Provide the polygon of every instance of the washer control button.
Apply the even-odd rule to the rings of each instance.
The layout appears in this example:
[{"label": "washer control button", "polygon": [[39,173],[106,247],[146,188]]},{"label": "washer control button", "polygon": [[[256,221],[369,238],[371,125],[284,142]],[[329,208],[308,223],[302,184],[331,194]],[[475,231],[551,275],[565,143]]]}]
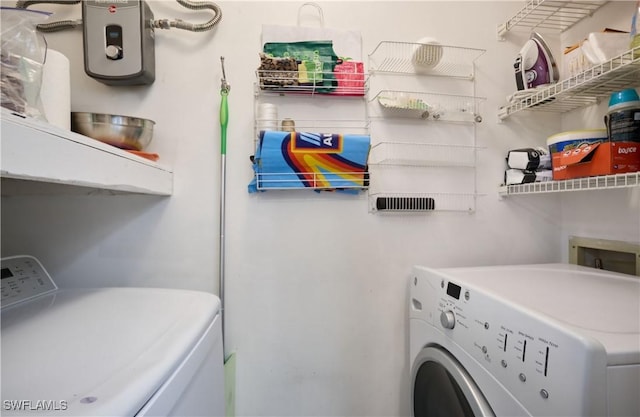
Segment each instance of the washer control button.
[{"label": "washer control button", "polygon": [[506,360],[502,359],[504,360],[501,360],[501,364],[503,368],[506,368],[508,364],[507,364]]},{"label": "washer control button", "polygon": [[526,380],[526,375],[524,373],[520,373],[519,375],[519,379],[523,382],[527,381]]},{"label": "washer control button", "polygon": [[544,399],[548,399],[549,395],[548,391],[546,389],[542,389],[540,390],[540,394]]}]

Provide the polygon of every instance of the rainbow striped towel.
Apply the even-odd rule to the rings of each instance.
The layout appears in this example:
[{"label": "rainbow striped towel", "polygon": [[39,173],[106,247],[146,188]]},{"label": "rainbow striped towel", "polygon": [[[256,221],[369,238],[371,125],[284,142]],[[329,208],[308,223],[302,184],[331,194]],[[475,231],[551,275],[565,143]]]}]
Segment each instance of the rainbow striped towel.
[{"label": "rainbow striped towel", "polygon": [[370,146],[370,135],[350,135],[301,132],[262,131],[254,159],[255,177],[248,187],[250,193],[263,190],[275,189],[308,188],[318,190],[336,190],[356,192],[368,186],[367,162]]}]

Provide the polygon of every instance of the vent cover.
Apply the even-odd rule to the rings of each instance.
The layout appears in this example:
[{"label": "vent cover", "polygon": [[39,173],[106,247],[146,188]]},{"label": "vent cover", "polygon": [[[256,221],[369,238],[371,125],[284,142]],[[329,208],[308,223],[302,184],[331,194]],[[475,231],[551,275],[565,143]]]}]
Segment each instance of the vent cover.
[{"label": "vent cover", "polygon": [[376,197],[376,210],[397,211],[429,211],[435,209],[435,200],[430,197]]}]

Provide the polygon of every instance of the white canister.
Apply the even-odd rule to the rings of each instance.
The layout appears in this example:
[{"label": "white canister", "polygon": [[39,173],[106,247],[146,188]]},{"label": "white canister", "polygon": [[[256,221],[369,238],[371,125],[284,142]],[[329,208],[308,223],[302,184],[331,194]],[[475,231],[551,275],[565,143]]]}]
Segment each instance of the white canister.
[{"label": "white canister", "polygon": [[47,121],[52,125],[59,127],[63,129],[70,130],[71,121],[70,96],[70,63],[68,58],[60,52],[50,49],[46,51],[46,59],[43,66],[42,79],[42,83],[40,91],[40,96],[44,113]]},{"label": "white canister", "polygon": [[258,131],[268,130],[272,130],[274,131],[278,130],[278,113],[277,106],[271,103],[260,103],[258,107],[257,118],[257,125]]},{"label": "white canister", "polygon": [[604,118],[608,137],[611,142],[640,142],[640,101],[631,101],[617,105],[612,110],[611,106]]}]

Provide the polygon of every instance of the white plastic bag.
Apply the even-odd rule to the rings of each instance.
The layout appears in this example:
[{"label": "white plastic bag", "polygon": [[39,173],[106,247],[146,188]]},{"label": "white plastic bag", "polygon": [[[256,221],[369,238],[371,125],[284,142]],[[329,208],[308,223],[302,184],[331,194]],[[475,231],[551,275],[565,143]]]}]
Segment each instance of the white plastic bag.
[{"label": "white plastic bag", "polygon": [[1,69],[0,85],[1,93],[1,106],[13,111],[35,118],[45,120],[42,104],[40,98],[40,92],[42,81],[42,71],[46,56],[46,42],[43,36],[37,32],[36,25],[48,19],[49,13],[24,9],[1,7],[0,53]]},{"label": "white plastic bag", "polygon": [[640,0],[639,0],[634,10],[634,15],[633,13],[630,35],[631,33],[631,41],[630,48],[633,49],[640,46]]},{"label": "white plastic bag", "polygon": [[[333,42],[334,50],[339,57],[355,61],[362,61],[362,40],[360,32],[355,30],[340,29],[325,27],[322,9],[317,4],[309,2],[300,6],[298,14],[298,21],[296,26],[291,26],[267,24],[262,24],[262,45],[269,42],[292,42],[330,40]],[[320,26],[303,26],[301,23],[301,15],[302,9],[306,6],[311,6],[317,8]]]}]

